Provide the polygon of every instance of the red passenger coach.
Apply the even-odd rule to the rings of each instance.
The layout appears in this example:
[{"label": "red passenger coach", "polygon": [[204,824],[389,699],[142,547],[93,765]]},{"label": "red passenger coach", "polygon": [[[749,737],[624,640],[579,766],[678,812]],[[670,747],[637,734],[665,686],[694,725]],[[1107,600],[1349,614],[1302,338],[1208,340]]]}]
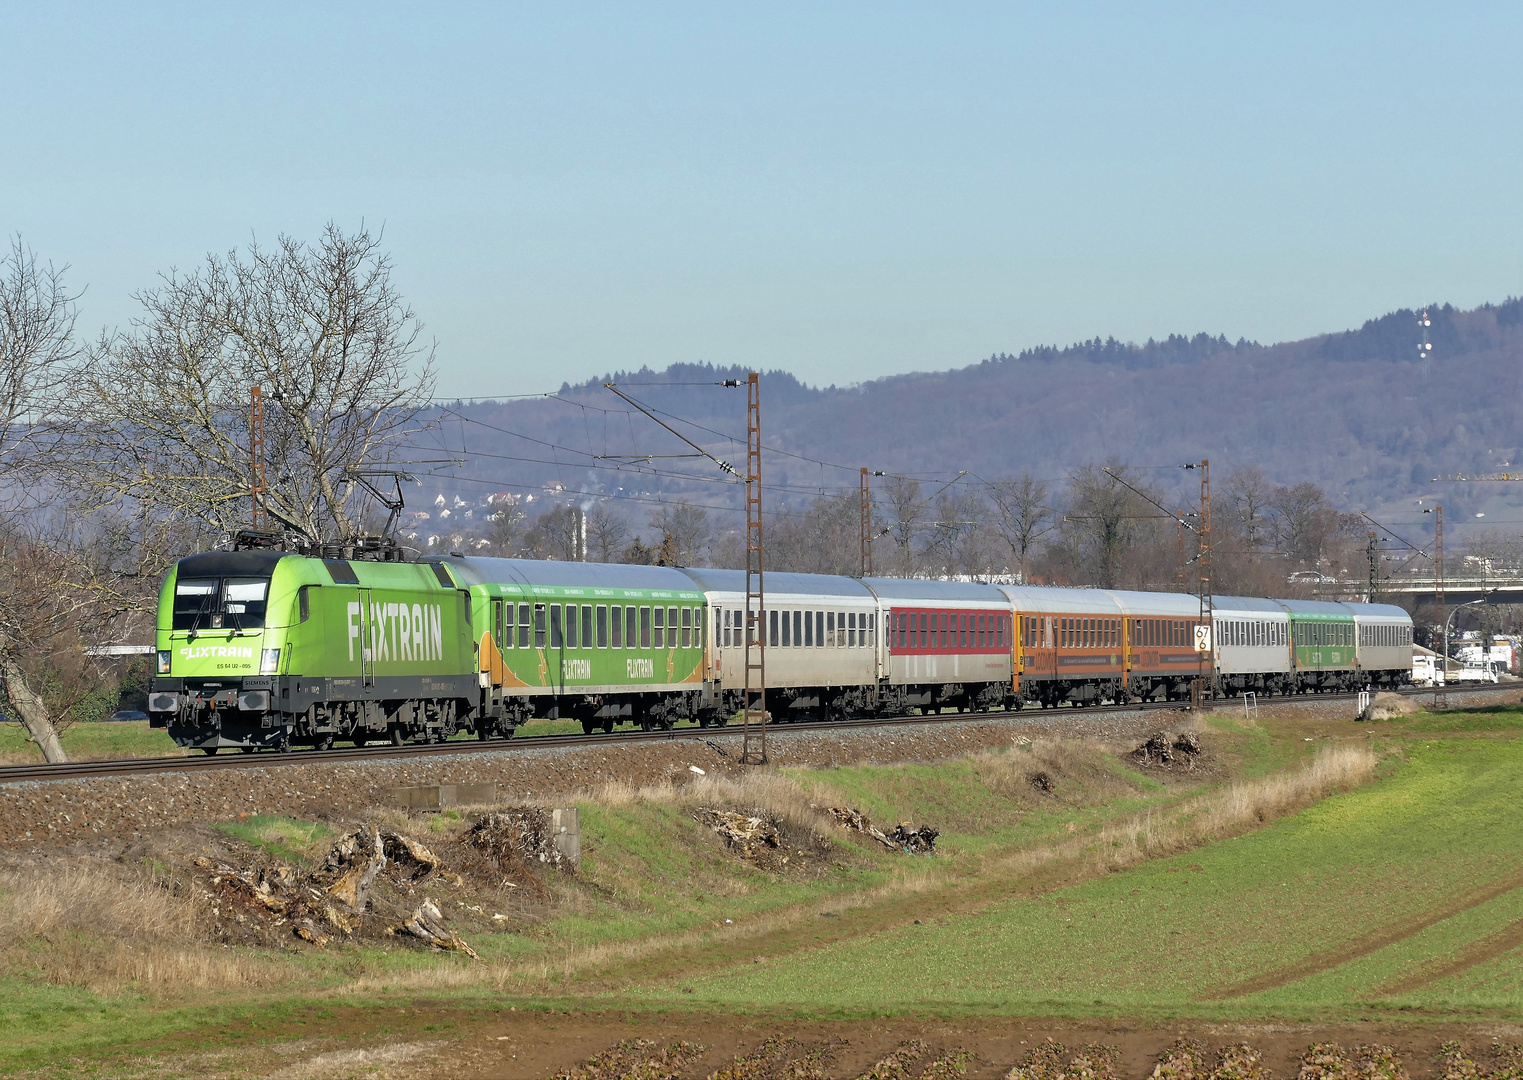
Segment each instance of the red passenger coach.
[{"label": "red passenger coach", "polygon": [[884,607],[884,695],[923,712],[1004,708],[1013,703],[1012,663],[1014,630],[1009,606],[994,587],[971,583],[869,578],[863,581]]}]

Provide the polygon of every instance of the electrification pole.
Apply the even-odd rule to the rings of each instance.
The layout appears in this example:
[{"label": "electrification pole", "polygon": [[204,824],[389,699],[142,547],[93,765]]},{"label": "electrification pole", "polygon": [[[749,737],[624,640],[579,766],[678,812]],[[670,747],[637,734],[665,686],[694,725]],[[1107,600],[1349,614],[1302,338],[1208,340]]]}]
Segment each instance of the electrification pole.
[{"label": "electrification pole", "polygon": [[1203,706],[1207,685],[1208,674],[1214,677],[1214,606],[1213,602],[1210,559],[1211,555],[1211,525],[1209,459],[1200,461],[1200,514],[1197,531],[1199,546],[1198,550],[1199,574],[1199,613],[1196,631],[1196,646],[1198,658],[1198,672],[1192,688],[1192,707],[1198,709]]},{"label": "electrification pole", "polygon": [[766,729],[767,725],[765,659],[767,629],[765,616],[762,497],[761,430],[759,374],[754,372],[748,375],[748,447],[746,485],[746,627],[742,764],[762,764],[766,762]]},{"label": "electrification pole", "polygon": [[1435,509],[1435,540],[1434,555],[1436,572],[1435,593],[1443,626],[1441,663],[1442,667],[1442,680],[1435,683],[1435,707],[1447,707],[1447,687],[1449,636],[1448,611],[1445,590],[1445,572],[1442,504],[1438,504]]},{"label": "electrification pole", "polygon": [[861,578],[872,577],[872,560],[871,547],[872,539],[871,506],[869,480],[870,473],[868,467],[862,467],[860,471],[860,562]]}]

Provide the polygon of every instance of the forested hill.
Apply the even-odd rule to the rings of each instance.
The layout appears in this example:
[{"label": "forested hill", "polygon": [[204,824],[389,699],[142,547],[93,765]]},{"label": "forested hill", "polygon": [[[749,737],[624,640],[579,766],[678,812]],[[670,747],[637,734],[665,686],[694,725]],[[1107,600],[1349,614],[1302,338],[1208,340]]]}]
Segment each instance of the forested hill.
[{"label": "forested hill", "polygon": [[[1432,359],[1419,361],[1416,313],[1400,309],[1353,330],[1269,346],[1202,333],[1137,344],[1102,339],[995,356],[963,368],[890,377],[851,387],[809,387],[784,371],[763,373],[763,420],[766,445],[788,452],[767,457],[768,480],[779,503],[854,486],[858,466],[928,477],[967,472],[987,480],[1026,471],[1043,480],[1060,480],[1081,463],[1116,458],[1136,466],[1156,468],[1208,456],[1222,475],[1243,464],[1260,467],[1274,482],[1317,482],[1344,509],[1410,513],[1413,499],[1441,495],[1458,516],[1523,504],[1512,485],[1432,484],[1439,474],[1488,472],[1523,463],[1523,412],[1518,408],[1523,356],[1523,300],[1463,312],[1446,305],[1430,308]],[[614,456],[680,454],[688,449],[602,387],[612,381],[728,462],[744,462],[745,390],[714,385],[744,371],[681,363],[661,372],[616,372],[566,385],[553,397],[512,402],[451,404],[432,438],[474,458],[445,489],[474,502],[487,490],[522,491],[559,483],[568,493],[668,492],[713,503],[733,502],[733,492],[710,483],[718,469],[701,459],[654,457],[643,467],[619,463]],[[1170,470],[1160,469],[1155,480],[1168,487]]]}]

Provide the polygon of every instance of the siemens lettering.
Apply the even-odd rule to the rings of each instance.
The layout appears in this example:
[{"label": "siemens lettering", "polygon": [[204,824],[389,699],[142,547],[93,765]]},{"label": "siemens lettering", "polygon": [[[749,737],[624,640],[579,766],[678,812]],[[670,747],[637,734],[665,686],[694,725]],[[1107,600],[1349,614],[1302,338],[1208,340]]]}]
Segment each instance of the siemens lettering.
[{"label": "siemens lettering", "polygon": [[349,660],[356,660],[356,642],[360,643],[361,658],[367,662],[417,662],[443,660],[442,608],[437,604],[371,603],[349,602],[347,606],[348,643]]}]

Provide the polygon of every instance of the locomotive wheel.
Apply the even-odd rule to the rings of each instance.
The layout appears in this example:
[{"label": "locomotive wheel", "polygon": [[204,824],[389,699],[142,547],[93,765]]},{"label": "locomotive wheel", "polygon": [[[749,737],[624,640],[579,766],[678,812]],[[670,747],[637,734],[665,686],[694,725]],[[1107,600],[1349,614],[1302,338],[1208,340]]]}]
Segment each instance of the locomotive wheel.
[{"label": "locomotive wheel", "polygon": [[390,741],[393,746],[402,746],[404,742],[404,735],[402,729],[398,726],[393,726],[390,730]]},{"label": "locomotive wheel", "polygon": [[206,756],[214,756],[218,753],[219,747],[203,747],[202,750]]},{"label": "locomotive wheel", "polygon": [[292,748],[289,732],[283,733],[277,745],[278,752],[283,753],[290,753]]},{"label": "locomotive wheel", "polygon": [[324,733],[317,736],[314,745],[317,750],[322,751],[326,751],[332,748],[334,741],[334,735],[331,733]]},{"label": "locomotive wheel", "polygon": [[367,745],[368,740],[366,736],[362,735],[355,735],[351,741],[356,748],[362,748]]},{"label": "locomotive wheel", "polygon": [[250,754],[254,752],[256,748],[251,746],[244,746],[240,748],[242,753],[246,754]]}]

